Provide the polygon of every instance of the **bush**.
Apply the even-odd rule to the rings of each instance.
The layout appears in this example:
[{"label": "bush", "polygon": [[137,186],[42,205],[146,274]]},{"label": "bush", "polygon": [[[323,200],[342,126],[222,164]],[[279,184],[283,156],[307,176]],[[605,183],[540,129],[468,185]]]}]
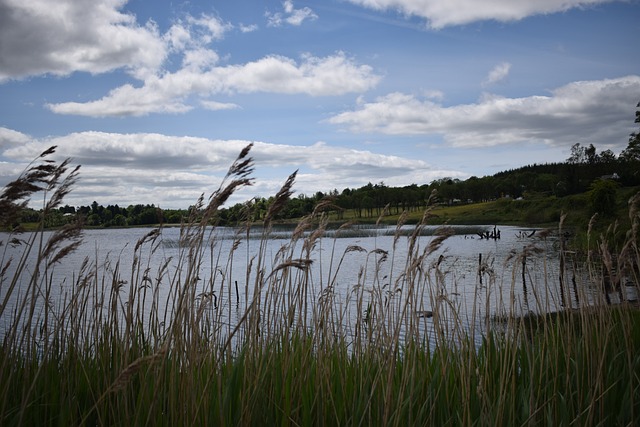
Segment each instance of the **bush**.
[{"label": "bush", "polygon": [[611,216],[616,210],[616,193],[618,188],[618,184],[612,180],[598,179],[591,184],[589,195],[591,206],[593,213],[597,213],[604,216]]}]

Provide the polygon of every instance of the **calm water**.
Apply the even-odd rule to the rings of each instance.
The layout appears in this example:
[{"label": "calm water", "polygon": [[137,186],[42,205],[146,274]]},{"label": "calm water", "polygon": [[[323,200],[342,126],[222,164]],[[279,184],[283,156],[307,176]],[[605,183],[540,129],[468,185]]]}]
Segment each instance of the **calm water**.
[{"label": "calm water", "polygon": [[[437,250],[424,252],[435,240],[436,227],[427,227],[418,239],[414,254],[426,254],[419,269],[425,274],[419,293],[419,303],[414,308],[418,316],[441,309],[455,314],[460,322],[481,328],[484,320],[496,314],[554,311],[561,307],[561,293],[559,288],[558,239],[551,234],[544,239],[538,238],[541,232],[517,227],[500,226],[500,239],[480,239],[478,231],[493,231],[493,227],[461,227],[452,227],[455,234],[446,239]],[[345,322],[364,310],[353,296],[361,291],[365,302],[378,298],[386,303],[400,300],[407,293],[405,272],[411,233],[416,229],[412,226],[402,227],[367,227],[349,228],[338,233],[330,230],[309,250],[311,264],[308,297],[313,306],[328,287],[333,291],[334,301],[346,315]],[[125,291],[130,283],[155,284],[161,301],[170,297],[170,283],[176,275],[186,275],[177,267],[186,265],[178,259],[186,254],[180,243],[180,230],[176,228],[163,228],[156,241],[143,244],[134,255],[137,242],[152,230],[147,228],[86,230],[81,247],[47,272],[52,284],[50,299],[52,306],[62,310],[80,276],[83,263],[87,260],[91,272],[106,283],[120,283]],[[252,299],[256,273],[256,256],[262,243],[266,242],[263,270],[267,276],[287,258],[307,258],[303,239],[291,242],[292,229],[274,228],[267,240],[261,239],[263,230],[255,228],[249,234],[230,228],[219,228],[210,237],[198,273],[197,293],[213,295],[208,308],[225,314],[216,317],[231,329]],[[0,235],[4,242],[3,266],[13,257],[0,290],[0,296],[4,301],[12,272],[24,249],[6,244],[9,235]],[[0,329],[6,328],[25,283],[19,282],[0,321]],[[33,257],[27,261],[25,280],[31,276],[35,263]],[[424,316],[425,331],[429,329],[430,316]],[[132,269],[133,259],[139,260],[140,267]],[[162,276],[157,271],[164,265],[168,266]],[[568,299],[575,300],[568,288]],[[445,303],[435,308],[438,301]],[[45,233],[46,240],[52,233]]]}]

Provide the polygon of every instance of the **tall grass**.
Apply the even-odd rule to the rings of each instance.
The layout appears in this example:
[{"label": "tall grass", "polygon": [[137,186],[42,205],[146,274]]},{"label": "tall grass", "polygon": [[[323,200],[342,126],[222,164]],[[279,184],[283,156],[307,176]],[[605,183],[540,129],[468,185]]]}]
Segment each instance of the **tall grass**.
[{"label": "tall grass", "polygon": [[[299,224],[275,255],[268,248],[272,220],[292,193],[295,173],[287,179],[266,215],[256,256],[241,254],[252,224],[239,228],[229,253],[219,252],[213,223],[218,208],[238,189],[251,184],[252,161],[247,147],[233,164],[223,184],[206,200],[202,196],[181,228],[177,258],[155,263],[163,230],[152,229],[136,243],[132,259],[87,259],[64,292],[58,293],[53,271],[79,243],[81,223],[66,227],[45,238],[44,230],[24,236],[15,230],[5,235],[0,278],[0,327],[3,331],[0,352],[0,425],[18,425],[576,425],[637,425],[640,419],[640,313],[631,303],[607,304],[605,297],[623,285],[639,286],[638,196],[629,203],[632,226],[620,251],[608,247],[606,236],[594,236],[588,257],[568,263],[560,278],[569,296],[572,287],[581,304],[567,303],[563,311],[516,317],[517,300],[503,301],[503,317],[485,317],[487,301],[478,298],[478,314],[464,320],[447,290],[451,284],[437,251],[451,233],[444,227],[435,237],[421,238],[431,212],[427,211],[411,235],[401,240],[401,216],[391,252],[352,245],[339,254],[335,242],[348,223],[325,241],[327,200]],[[31,195],[44,192],[43,218],[60,203],[75,182],[78,170],[47,160],[54,150],[48,150],[0,195],[2,225],[11,226]],[[341,292],[337,282],[341,269],[355,257],[366,258],[348,293]],[[315,267],[313,255],[318,248],[331,253],[328,269]],[[246,256],[247,271],[242,279],[232,275],[234,260]],[[525,282],[525,260],[536,249],[532,247],[515,256]],[[384,278],[382,264],[399,265],[400,273]],[[409,256],[396,257],[396,245],[407,241]],[[508,286],[521,286],[516,269]],[[533,293],[530,304],[545,300]],[[245,289],[240,300],[237,279]],[[20,244],[22,253],[6,248]],[[496,286],[495,279],[483,286]]]}]

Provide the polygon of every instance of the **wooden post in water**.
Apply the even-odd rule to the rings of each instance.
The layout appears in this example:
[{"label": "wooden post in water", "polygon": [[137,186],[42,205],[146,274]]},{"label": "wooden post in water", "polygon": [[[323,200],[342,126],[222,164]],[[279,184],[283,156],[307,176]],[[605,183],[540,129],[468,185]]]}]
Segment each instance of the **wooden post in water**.
[{"label": "wooden post in water", "polygon": [[479,257],[478,272],[479,280],[481,287],[483,283],[482,282],[482,253],[479,253]]},{"label": "wooden post in water", "polygon": [[576,282],[576,278],[577,264],[575,256],[573,258],[572,256],[573,266],[572,285],[573,289],[576,306],[576,308],[580,308],[580,301]]},{"label": "wooden post in water", "polygon": [[567,307],[567,302],[565,298],[564,280],[565,264],[565,255],[564,238],[560,229],[560,239],[559,270],[560,268],[559,275],[559,281],[561,302],[561,306],[565,308]]},{"label": "wooden post in water", "polygon": [[525,307],[528,311],[529,310],[528,301],[528,292],[526,282],[526,256],[527,255],[523,254],[522,259],[522,271],[521,273],[522,277],[522,281],[524,296],[524,301]]},{"label": "wooden post in water", "polygon": [[563,307],[567,307],[565,298],[564,285],[564,275],[565,261],[563,251],[561,248],[560,258],[560,262],[559,285],[560,289],[561,305]]},{"label": "wooden post in water", "polygon": [[607,268],[606,264],[603,259],[602,264],[602,287],[605,299],[607,305],[611,305],[611,299],[609,293],[611,289],[611,282],[610,277],[607,273]]}]

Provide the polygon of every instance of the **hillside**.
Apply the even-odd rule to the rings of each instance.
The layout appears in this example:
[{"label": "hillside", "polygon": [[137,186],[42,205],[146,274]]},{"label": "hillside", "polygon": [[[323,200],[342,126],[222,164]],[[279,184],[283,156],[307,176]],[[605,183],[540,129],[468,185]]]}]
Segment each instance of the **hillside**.
[{"label": "hillside", "polygon": [[[293,222],[316,211],[319,204],[332,221],[378,222],[395,223],[401,213],[407,212],[409,222],[418,222],[428,208],[434,216],[429,220],[435,223],[468,224],[483,224],[492,223],[536,225],[558,223],[562,213],[569,213],[567,223],[586,224],[594,213],[604,218],[626,218],[627,200],[640,189],[640,142],[633,134],[628,148],[618,158],[607,150],[597,154],[593,146],[585,147],[575,144],[570,158],[566,162],[530,165],[479,178],[474,176],[464,180],[444,178],[425,184],[400,187],[389,187],[382,182],[354,188],[335,189],[327,193],[318,192],[312,195],[294,194],[278,212],[275,219],[281,222]],[[102,206],[96,200],[89,206],[63,206],[47,217],[47,227],[58,227],[80,216],[86,225],[96,227],[155,225],[161,223],[178,224],[190,215],[192,207],[185,209],[163,210],[153,205],[132,205],[125,208],[117,205]],[[216,218],[218,224],[231,226],[248,221],[261,222],[275,198],[258,198],[221,209]],[[37,222],[40,214],[37,210],[25,209],[22,218],[22,224]]]}]

